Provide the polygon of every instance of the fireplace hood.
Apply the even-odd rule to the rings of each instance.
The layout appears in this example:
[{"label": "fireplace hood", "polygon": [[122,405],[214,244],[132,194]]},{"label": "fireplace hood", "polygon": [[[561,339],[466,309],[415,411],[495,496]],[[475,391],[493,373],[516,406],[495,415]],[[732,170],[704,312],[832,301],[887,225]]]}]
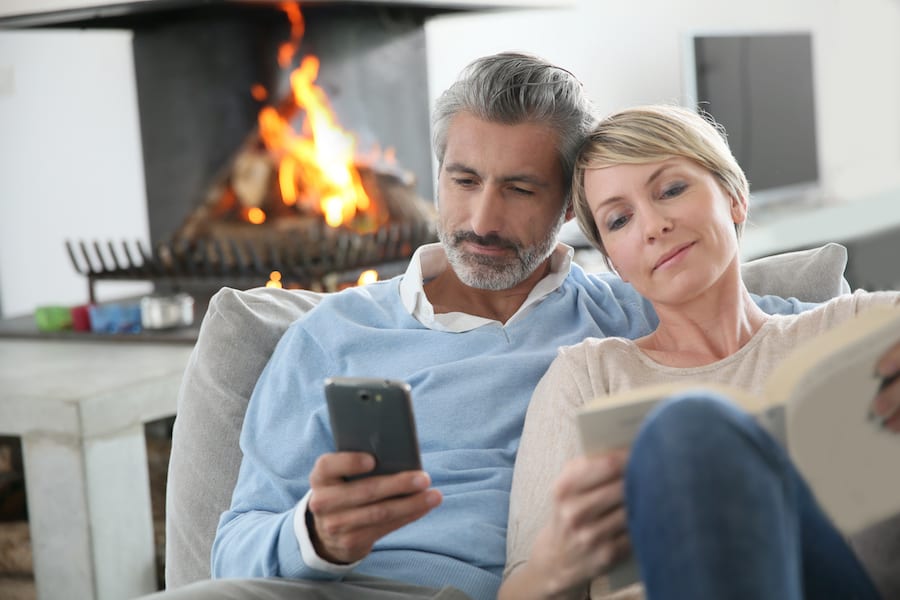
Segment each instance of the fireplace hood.
[{"label": "fireplace hood", "polygon": [[[282,0],[52,0],[4,0],[0,5],[0,28],[43,26],[129,16],[144,13],[161,12],[219,5],[276,5]],[[302,0],[301,7],[310,7],[319,5],[378,6],[401,8],[413,7],[429,11],[439,12],[512,8],[552,8],[572,5],[575,0]]]}]

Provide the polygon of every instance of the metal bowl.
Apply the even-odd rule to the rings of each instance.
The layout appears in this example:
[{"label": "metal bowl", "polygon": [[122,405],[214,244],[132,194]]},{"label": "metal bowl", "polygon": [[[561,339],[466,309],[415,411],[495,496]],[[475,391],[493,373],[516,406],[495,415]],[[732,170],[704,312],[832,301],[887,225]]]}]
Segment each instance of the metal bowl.
[{"label": "metal bowl", "polygon": [[194,318],[194,299],[184,292],[172,295],[152,295],[143,297],[140,302],[141,318],[142,327],[147,330],[156,330],[192,326]]}]

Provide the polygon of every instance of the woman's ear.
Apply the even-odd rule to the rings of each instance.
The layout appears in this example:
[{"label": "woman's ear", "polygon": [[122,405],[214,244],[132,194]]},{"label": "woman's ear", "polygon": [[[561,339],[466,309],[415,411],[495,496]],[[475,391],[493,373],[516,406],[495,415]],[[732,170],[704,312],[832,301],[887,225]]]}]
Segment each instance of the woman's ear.
[{"label": "woman's ear", "polygon": [[732,219],[735,224],[739,224],[746,221],[748,213],[748,203],[746,198],[743,195],[731,196],[731,204],[730,208]]}]

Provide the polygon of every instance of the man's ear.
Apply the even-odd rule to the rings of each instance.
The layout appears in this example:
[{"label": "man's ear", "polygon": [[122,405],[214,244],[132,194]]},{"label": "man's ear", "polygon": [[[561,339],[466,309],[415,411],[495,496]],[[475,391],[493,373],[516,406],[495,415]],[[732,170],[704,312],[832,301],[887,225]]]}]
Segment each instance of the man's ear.
[{"label": "man's ear", "polygon": [[748,213],[748,201],[742,194],[737,196],[732,196],[730,210],[733,222],[737,225],[746,221]]},{"label": "man's ear", "polygon": [[565,221],[567,222],[573,219],[575,215],[573,202],[569,201],[566,208],[565,215]]}]

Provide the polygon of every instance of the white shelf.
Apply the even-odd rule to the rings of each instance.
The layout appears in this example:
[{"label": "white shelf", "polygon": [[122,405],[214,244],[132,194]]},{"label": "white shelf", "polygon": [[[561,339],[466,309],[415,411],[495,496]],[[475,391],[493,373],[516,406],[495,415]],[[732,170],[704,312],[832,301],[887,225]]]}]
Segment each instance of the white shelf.
[{"label": "white shelf", "polygon": [[743,258],[747,260],[784,251],[815,246],[828,242],[846,242],[882,232],[900,226],[900,189],[895,189],[870,197],[828,206],[800,209],[776,215],[765,215],[755,224],[751,210],[751,220],[745,228],[741,244]]}]

